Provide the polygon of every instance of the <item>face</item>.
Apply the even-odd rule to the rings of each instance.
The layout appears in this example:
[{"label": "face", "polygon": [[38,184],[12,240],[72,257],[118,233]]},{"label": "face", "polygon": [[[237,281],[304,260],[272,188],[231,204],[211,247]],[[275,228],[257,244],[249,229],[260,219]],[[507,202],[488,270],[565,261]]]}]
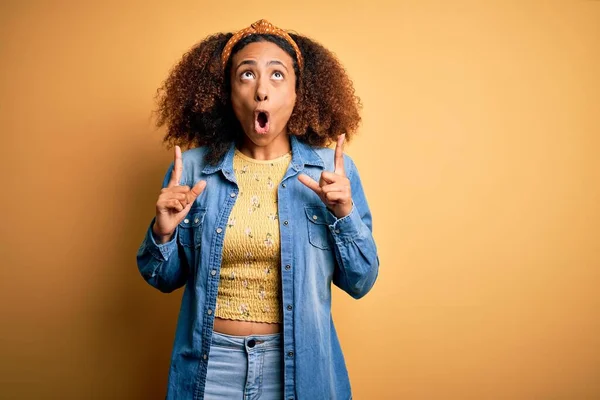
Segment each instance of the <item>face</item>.
[{"label": "face", "polygon": [[295,87],[296,81],[292,58],[278,46],[271,42],[255,42],[247,45],[233,56],[231,72],[231,97],[234,112],[244,130],[246,138],[245,144],[252,147],[276,147],[288,142],[287,131],[287,124],[294,107],[296,99]]}]

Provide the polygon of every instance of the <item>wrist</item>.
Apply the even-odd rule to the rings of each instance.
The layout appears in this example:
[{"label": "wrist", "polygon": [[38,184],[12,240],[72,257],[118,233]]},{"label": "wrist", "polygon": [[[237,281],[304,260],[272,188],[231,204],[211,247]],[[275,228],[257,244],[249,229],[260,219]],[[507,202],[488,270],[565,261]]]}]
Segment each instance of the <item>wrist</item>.
[{"label": "wrist", "polygon": [[336,218],[340,219],[345,217],[349,215],[351,212],[353,208],[353,201],[351,201],[350,204],[345,205],[336,207],[335,209],[330,209],[330,211],[334,214]]},{"label": "wrist", "polygon": [[163,235],[161,234],[156,231],[156,223],[154,223],[152,227],[152,234],[154,238],[157,243],[162,244],[169,242],[172,238],[173,234],[173,232],[169,233],[170,234]]}]

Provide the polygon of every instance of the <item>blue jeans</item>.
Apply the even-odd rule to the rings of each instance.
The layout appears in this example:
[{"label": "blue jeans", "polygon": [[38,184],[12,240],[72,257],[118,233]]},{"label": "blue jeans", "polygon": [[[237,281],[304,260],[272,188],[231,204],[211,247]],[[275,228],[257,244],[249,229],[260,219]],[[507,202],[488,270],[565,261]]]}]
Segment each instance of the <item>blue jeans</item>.
[{"label": "blue jeans", "polygon": [[283,396],[283,357],[281,333],[262,335],[234,336],[212,331],[212,342],[208,362],[205,391],[205,400],[223,399],[230,400],[269,400],[274,399],[281,400]]}]

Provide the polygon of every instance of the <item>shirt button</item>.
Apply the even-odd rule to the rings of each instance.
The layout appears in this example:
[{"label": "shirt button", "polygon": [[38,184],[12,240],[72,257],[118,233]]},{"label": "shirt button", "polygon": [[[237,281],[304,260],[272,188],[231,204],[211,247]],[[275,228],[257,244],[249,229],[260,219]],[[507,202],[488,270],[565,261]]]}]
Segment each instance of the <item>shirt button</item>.
[{"label": "shirt button", "polygon": [[205,361],[208,357],[207,354],[203,354],[203,358]]},{"label": "shirt button", "polygon": [[290,270],[291,269],[291,265],[286,265],[285,268],[286,270]]},{"label": "shirt button", "polygon": [[236,196],[236,193],[232,192],[230,195],[231,198],[232,196],[232,198]]},{"label": "shirt button", "polygon": [[335,233],[338,234],[340,233],[340,230],[339,229],[335,229]]},{"label": "shirt button", "polygon": [[317,220],[319,218],[315,215],[312,216],[313,220]]},{"label": "shirt button", "polygon": [[210,274],[213,276],[215,276],[217,271],[214,269],[212,270],[211,270]]},{"label": "shirt button", "polygon": [[211,310],[213,309],[208,309],[207,312],[208,315],[211,315],[213,311]]},{"label": "shirt button", "polygon": [[222,231],[222,227],[221,229],[220,227],[216,229],[216,231],[219,235]]},{"label": "shirt button", "polygon": [[185,224],[189,223],[189,219],[185,218],[187,219],[184,219],[184,223],[187,223]]},{"label": "shirt button", "polygon": [[197,223],[199,222],[199,218],[195,218],[194,222]]},{"label": "shirt button", "polygon": [[286,219],[283,223],[286,227],[289,223]]},{"label": "shirt button", "polygon": [[282,183],[282,187],[285,188],[286,188],[286,184],[284,183]]},{"label": "shirt button", "polygon": [[287,307],[288,308],[286,309],[291,311],[293,307],[292,305],[288,305]]},{"label": "shirt button", "polygon": [[293,357],[294,355],[293,351],[290,351],[287,353],[288,357]]}]

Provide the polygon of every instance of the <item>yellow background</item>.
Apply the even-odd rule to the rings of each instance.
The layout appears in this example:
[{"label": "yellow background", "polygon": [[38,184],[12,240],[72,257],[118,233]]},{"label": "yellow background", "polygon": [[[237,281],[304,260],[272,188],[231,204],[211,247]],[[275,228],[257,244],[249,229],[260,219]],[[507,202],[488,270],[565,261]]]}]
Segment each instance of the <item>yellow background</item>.
[{"label": "yellow background", "polygon": [[380,277],[372,292],[358,302],[336,289],[333,309],[356,399],[600,399],[600,117],[600,1],[445,1],[353,2],[310,0],[302,2],[249,1],[99,2],[4,1],[0,7],[0,100],[2,189],[0,235],[0,309],[1,313],[0,396],[4,399],[164,399],[169,359],[182,290],[166,296],[147,285],[138,272],[134,256],[154,212],[155,201],[173,153],[160,146],[163,131],[153,129],[151,114],[156,89],[185,51],[209,33],[240,29],[261,18],[315,38],[336,53],[346,67],[364,104],[361,134],[346,148],[360,169],[374,217],[374,231],[381,258]]}]

